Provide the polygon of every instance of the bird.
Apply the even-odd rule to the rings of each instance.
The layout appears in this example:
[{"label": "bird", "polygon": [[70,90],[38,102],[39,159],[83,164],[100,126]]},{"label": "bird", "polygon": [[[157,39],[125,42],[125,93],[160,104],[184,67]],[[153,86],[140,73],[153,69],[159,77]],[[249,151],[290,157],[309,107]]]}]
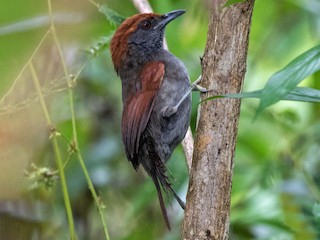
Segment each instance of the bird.
[{"label": "bird", "polygon": [[117,29],[111,40],[110,47],[111,57],[116,73],[120,77],[122,85],[122,100],[123,106],[121,126],[122,138],[127,159],[131,162],[136,171],[141,165],[153,181],[156,189],[162,213],[165,223],[170,231],[170,226],[163,198],[162,191],[172,194],[184,210],[185,204],[179,197],[174,190],[167,174],[166,164],[175,149],[183,139],[190,124],[191,108],[191,91],[193,87],[190,83],[188,71],[182,61],[164,48],[164,32],[168,23],[185,13],[185,10],[175,10],[162,15],[154,13],[140,13],[127,18]]}]

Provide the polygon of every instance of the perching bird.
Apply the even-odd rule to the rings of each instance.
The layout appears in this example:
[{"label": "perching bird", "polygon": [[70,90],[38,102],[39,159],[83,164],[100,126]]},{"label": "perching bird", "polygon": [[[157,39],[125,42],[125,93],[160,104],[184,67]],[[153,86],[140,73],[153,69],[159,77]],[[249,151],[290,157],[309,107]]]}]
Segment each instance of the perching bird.
[{"label": "perching bird", "polygon": [[125,20],[116,31],[111,41],[110,49],[114,67],[122,82],[122,99],[123,103],[122,124],[122,138],[125,148],[126,156],[136,170],[140,164],[151,177],[156,187],[163,216],[169,229],[170,227],[162,195],[161,185],[165,192],[170,192],[184,209],[184,203],[177,195],[173,189],[166,174],[166,162],[170,157],[173,151],[183,139],[189,126],[191,109],[191,96],[190,92],[192,88],[187,71],[183,63],[176,57],[164,49],[163,43],[164,31],[167,24],[184,13],[184,10],[179,10],[160,15],[151,13],[135,15]]}]

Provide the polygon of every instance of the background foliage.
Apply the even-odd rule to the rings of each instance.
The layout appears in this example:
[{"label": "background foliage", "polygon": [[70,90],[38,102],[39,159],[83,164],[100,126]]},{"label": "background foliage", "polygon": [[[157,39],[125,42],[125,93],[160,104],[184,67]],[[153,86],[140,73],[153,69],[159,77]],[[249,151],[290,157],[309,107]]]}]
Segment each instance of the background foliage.
[{"label": "background foliage", "polygon": [[[67,84],[52,36],[48,36],[40,46],[39,43],[50,27],[47,2],[34,1],[0,1],[0,72],[2,77],[0,111],[0,238],[11,236],[15,239],[68,239],[68,230],[60,185],[55,176],[56,165],[47,127],[29,71],[23,67],[29,60],[36,47],[41,46],[31,60],[37,71],[53,123],[62,136],[58,138],[59,146],[64,161],[68,160],[65,168],[78,239],[104,239],[102,225],[77,158],[64,138],[72,140],[73,135]],[[168,198],[168,210],[173,230],[168,232],[163,221],[152,181],[140,170],[136,173],[125,158],[120,135],[121,103],[121,84],[113,69],[105,43],[115,29],[95,5],[87,1],[60,1],[52,1],[53,14],[57,35],[63,50],[66,63],[71,74],[77,74],[83,64],[87,63],[72,89],[75,99],[74,104],[79,145],[89,173],[103,203],[111,239],[179,239],[180,224],[184,214],[176,203]],[[320,177],[319,147],[320,143],[319,104],[314,104],[282,101],[262,112],[256,120],[252,121],[259,104],[257,100],[245,99],[242,104],[232,192],[231,221],[231,239],[320,239]],[[249,91],[261,89],[272,74],[283,68],[296,57],[319,43],[320,33],[320,3],[315,0],[257,0],[254,9],[248,58],[248,67],[244,90]],[[187,13],[169,25],[166,34],[170,50],[185,62],[193,81],[201,74],[200,61],[205,46],[208,17],[209,1],[189,0],[154,1],[150,2],[156,12],[162,13],[181,8],[186,9]],[[168,165],[173,177],[174,187],[184,199],[187,190],[188,176],[181,146],[174,153]],[[108,0],[107,6],[125,17],[137,13],[130,0]],[[319,71],[303,81],[302,86],[319,88]],[[194,92],[192,126],[194,130],[199,96]],[[94,49],[106,49],[101,52]]]}]

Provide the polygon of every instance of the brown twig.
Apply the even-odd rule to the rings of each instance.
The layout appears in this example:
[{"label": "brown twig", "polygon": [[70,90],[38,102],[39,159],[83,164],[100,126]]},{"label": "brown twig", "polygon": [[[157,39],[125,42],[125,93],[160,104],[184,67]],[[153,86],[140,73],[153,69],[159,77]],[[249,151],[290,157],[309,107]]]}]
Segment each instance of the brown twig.
[{"label": "brown twig", "polygon": [[146,0],[132,0],[133,2],[133,3],[137,9],[140,13],[149,13],[153,12],[152,8],[148,1]]},{"label": "brown twig", "polygon": [[[188,130],[184,139],[182,142],[182,145],[186,159],[188,170],[190,173],[192,162],[193,150],[194,146],[194,142],[190,126],[189,126]],[[141,13],[148,13],[153,12],[152,8],[148,1],[149,0],[132,0],[133,3],[137,10]],[[164,45],[165,49],[169,49],[168,48],[165,38],[164,40]]]}]

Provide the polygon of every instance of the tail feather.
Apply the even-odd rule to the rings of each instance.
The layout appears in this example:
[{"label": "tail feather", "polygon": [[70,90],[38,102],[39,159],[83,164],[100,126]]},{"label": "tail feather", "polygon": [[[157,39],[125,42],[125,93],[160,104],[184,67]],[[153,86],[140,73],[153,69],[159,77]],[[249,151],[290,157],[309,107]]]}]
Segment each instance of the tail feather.
[{"label": "tail feather", "polygon": [[174,197],[177,201],[181,207],[181,208],[185,210],[185,204],[176,193],[172,187],[170,182],[166,174],[166,167],[164,163],[160,160],[159,161],[155,161],[156,173],[156,175],[160,182],[162,187],[166,192],[169,191]]},{"label": "tail feather", "polygon": [[155,150],[154,147],[153,139],[146,136],[143,142],[149,142],[150,144],[145,145],[141,152],[142,153],[139,157],[139,161],[148,174],[152,179],[154,183],[156,188],[161,209],[163,217],[168,228],[170,231],[170,225],[167,214],[163,198],[162,188],[166,194],[172,194],[182,208],[185,209],[185,203],[181,200],[172,187],[168,177],[166,176],[167,170],[165,164]]},{"label": "tail feather", "polygon": [[154,163],[154,172],[150,174],[155,185],[158,193],[158,196],[162,213],[169,230],[170,230],[170,226],[167,215],[166,209],[164,203],[160,186],[160,184],[162,188],[166,193],[170,192],[178,202],[182,209],[185,209],[185,203],[181,200],[172,187],[170,182],[166,174],[166,167],[164,163],[158,158]]},{"label": "tail feather", "polygon": [[165,207],[163,198],[161,190],[158,179],[156,175],[151,175],[153,181],[156,187],[157,192],[160,205],[162,213],[163,216],[166,224],[169,230],[171,230],[170,224],[169,221],[167,214],[166,208]]},{"label": "tail feather", "polygon": [[167,191],[168,189],[177,201],[183,210],[185,210],[185,205],[184,201],[182,201],[178,195],[176,193],[171,186],[170,184],[168,187],[167,185]]}]

